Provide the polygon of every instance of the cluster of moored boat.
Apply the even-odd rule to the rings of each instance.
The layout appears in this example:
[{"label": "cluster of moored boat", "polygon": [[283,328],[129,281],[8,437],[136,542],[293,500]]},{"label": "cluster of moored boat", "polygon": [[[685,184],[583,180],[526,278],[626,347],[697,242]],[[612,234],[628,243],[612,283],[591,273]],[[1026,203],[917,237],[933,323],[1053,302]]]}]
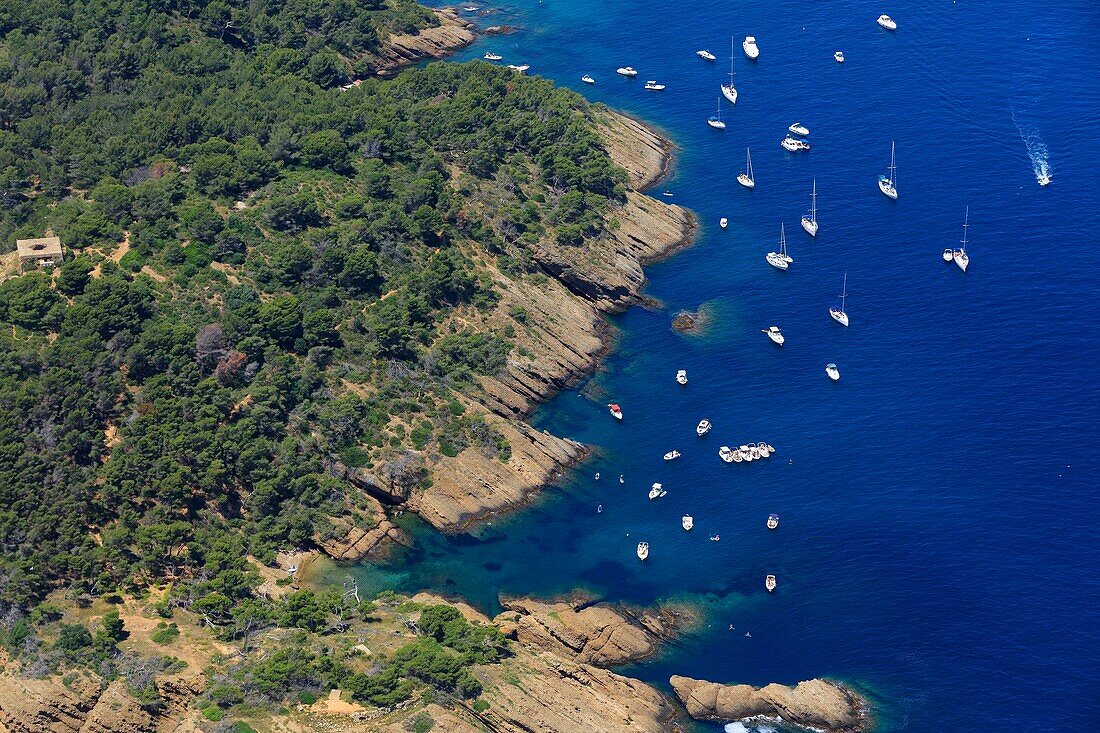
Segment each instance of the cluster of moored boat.
[{"label": "cluster of moored boat", "polygon": [[775,448],[769,444],[763,442],[741,445],[737,448],[732,448],[728,446],[721,446],[718,453],[720,458],[727,463],[733,463],[750,462],[757,459],[765,459],[774,454]]}]

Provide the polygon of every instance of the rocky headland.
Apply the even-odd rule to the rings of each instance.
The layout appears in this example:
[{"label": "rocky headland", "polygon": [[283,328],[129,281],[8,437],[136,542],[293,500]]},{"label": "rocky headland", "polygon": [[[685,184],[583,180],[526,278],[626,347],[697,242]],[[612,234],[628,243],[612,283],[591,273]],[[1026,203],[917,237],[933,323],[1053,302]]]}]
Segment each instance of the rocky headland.
[{"label": "rocky headland", "polygon": [[805,681],[792,687],[773,683],[758,689],[750,685],[726,685],[679,676],[671,676],[670,684],[692,718],[703,720],[733,721],[756,717],[780,719],[790,724],[836,733],[855,733],[869,728],[866,702],[854,692],[840,685],[820,679]]},{"label": "rocky headland", "polygon": [[386,39],[371,65],[378,76],[390,76],[403,68],[427,59],[440,59],[470,44],[476,39],[477,34],[473,24],[458,17],[456,9],[434,9],[440,25],[419,30],[416,34],[393,35]]}]

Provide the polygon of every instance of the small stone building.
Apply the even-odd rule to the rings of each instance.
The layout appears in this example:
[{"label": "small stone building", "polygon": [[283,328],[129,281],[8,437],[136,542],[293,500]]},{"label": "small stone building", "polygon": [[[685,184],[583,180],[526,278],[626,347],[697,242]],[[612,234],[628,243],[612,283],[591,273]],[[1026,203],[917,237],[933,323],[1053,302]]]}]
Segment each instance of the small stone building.
[{"label": "small stone building", "polygon": [[16,244],[21,268],[26,269],[33,267],[50,267],[61,263],[63,259],[62,245],[59,238],[54,236],[40,238],[17,240]]}]

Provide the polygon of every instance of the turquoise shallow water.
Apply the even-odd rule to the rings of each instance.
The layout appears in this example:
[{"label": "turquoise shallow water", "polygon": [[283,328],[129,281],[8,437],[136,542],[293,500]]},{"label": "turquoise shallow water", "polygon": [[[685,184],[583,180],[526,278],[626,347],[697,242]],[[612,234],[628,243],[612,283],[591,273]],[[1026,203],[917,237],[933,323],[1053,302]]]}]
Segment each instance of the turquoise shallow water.
[{"label": "turquoise shallow water", "polygon": [[[899,732],[1035,728],[1082,731],[1100,724],[1100,551],[1093,535],[1098,494],[1098,253],[1093,236],[1098,157],[1093,140],[1100,121],[1100,13],[1092,2],[795,3],[515,2],[478,22],[520,25],[520,33],[481,40],[458,58],[478,58],[487,50],[660,126],[681,146],[673,178],[660,186],[699,214],[703,226],[695,246],[650,269],[648,292],[667,307],[617,316],[618,348],[592,383],[559,396],[538,411],[537,425],[600,447],[596,455],[527,510],[455,538],[419,530],[416,551],[391,566],[356,570],[370,586],[459,593],[494,613],[498,593],[550,594],[583,587],[611,600],[685,599],[706,610],[705,627],[630,673],[663,685],[671,673],[757,684],[829,676],[862,685],[878,700],[882,728]],[[706,127],[723,80],[730,34],[758,36],[762,59],[751,65],[737,49],[738,105],[725,108],[726,132]],[[716,458],[718,445],[766,439],[779,450],[768,462],[727,466]],[[711,303],[716,325],[706,337],[685,338],[668,329],[674,311]],[[965,275],[939,259],[943,247],[955,245],[969,204],[972,265]],[[890,141],[896,139],[900,201],[885,200],[873,183],[888,162]],[[811,152],[793,157],[778,147],[788,125],[798,119],[810,128]],[[795,264],[781,274],[764,264],[782,220]],[[797,226],[816,176],[821,233],[813,242]],[[1045,146],[1055,183],[1037,187],[1025,137],[1035,155]],[[847,271],[849,330],[827,318]],[[748,144],[759,186],[751,193],[736,185]],[[788,345],[777,350],[758,331],[775,322],[783,327]],[[604,395],[622,403],[627,418],[619,425],[606,416]],[[896,35],[878,29],[873,18],[885,10],[900,22]],[[710,436],[696,439],[692,428],[704,416],[716,424]],[[659,479],[670,495],[650,503],[645,489]],[[843,380],[832,385],[822,371],[829,360],[839,364]],[[653,553],[644,565],[634,557],[634,545],[644,538]],[[648,77],[669,85],[663,94],[640,89]],[[634,81],[613,74],[624,63],[640,69]],[[778,532],[763,527],[769,511],[782,515]],[[762,589],[769,571],[780,577],[775,595]],[[693,55],[703,46],[720,58],[710,65]],[[684,511],[696,517],[691,534],[679,528]],[[677,368],[689,370],[686,389],[672,381]],[[660,456],[674,447],[685,455],[669,465]],[[584,72],[598,78],[594,88],[579,83]]]}]

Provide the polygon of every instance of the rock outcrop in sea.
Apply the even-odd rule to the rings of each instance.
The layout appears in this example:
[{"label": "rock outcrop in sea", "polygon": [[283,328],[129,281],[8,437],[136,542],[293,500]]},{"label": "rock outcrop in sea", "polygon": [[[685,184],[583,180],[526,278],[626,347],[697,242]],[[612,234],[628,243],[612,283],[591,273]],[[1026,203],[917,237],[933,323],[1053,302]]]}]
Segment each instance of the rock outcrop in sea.
[{"label": "rock outcrop in sea", "polygon": [[792,687],[773,683],[761,688],[756,688],[750,685],[726,685],[679,676],[671,676],[670,684],[690,715],[695,719],[706,720],[733,721],[756,717],[779,719],[791,724],[836,733],[851,733],[867,730],[869,726],[866,702],[854,692],[840,685],[820,679],[809,680]]}]

